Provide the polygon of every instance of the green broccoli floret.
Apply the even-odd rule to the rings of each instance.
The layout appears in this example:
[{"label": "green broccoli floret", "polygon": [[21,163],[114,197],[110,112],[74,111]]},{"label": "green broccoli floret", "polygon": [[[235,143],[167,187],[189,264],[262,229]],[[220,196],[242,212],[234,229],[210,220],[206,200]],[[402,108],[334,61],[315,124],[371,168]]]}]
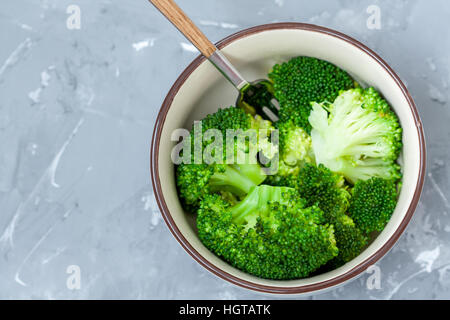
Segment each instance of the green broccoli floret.
[{"label": "green broccoli floret", "polygon": [[367,233],[375,231],[382,231],[388,222],[396,206],[398,193],[396,184],[393,180],[389,180],[378,178],[372,178],[365,181],[358,181],[352,190],[352,197],[350,201],[349,214],[360,229]]},{"label": "green broccoli floret", "polygon": [[[253,186],[261,184],[265,180],[266,175],[256,158],[256,153],[252,156],[248,151],[251,143],[256,143],[255,148],[269,157],[273,153],[272,146],[269,138],[270,132],[274,129],[270,121],[264,120],[260,117],[253,117],[239,108],[231,107],[225,109],[221,109],[216,112],[205,117],[201,122],[201,128],[200,137],[195,137],[194,126],[191,132],[191,139],[185,143],[191,143],[190,163],[182,163],[176,167],[176,181],[180,197],[186,210],[193,212],[197,209],[200,201],[204,196],[214,192],[223,193],[225,197],[235,196],[240,197],[245,196]],[[213,145],[214,139],[208,139],[203,135],[210,129],[218,129],[222,135],[223,146],[222,144],[223,155],[219,155],[220,162],[204,163],[195,163],[194,155],[196,148],[195,139],[201,138],[200,149],[201,155]],[[241,129],[244,136],[248,129],[254,129],[257,134],[256,141],[244,140],[242,145],[235,140],[234,148],[230,153],[235,157],[238,149],[242,149],[243,153],[247,157],[243,163],[237,163],[227,164],[227,157],[226,134],[228,129],[235,130]],[[266,133],[266,135],[260,135],[259,129]],[[211,152],[214,156],[214,147]]]},{"label": "green broccoli floret", "polygon": [[306,204],[311,205],[315,204],[321,208],[327,215],[331,219],[335,217],[339,214],[344,213],[348,207],[349,193],[346,188],[344,179],[339,175],[332,172],[323,166],[322,165],[316,166],[310,164],[306,164],[299,174],[296,180],[296,188],[303,198],[308,199]]},{"label": "green broccoli floret", "polygon": [[296,189],[300,195],[306,202],[306,206],[311,206],[316,205],[323,211],[326,222],[334,226],[335,234],[336,244],[339,249],[339,255],[329,263],[335,268],[351,260],[358,255],[367,244],[367,238],[346,213],[349,206],[350,193],[348,191],[343,177],[331,171],[322,165],[317,166],[310,164],[304,164],[296,176],[290,176],[280,177],[278,181],[278,185],[288,186]]},{"label": "green broccoli floret", "polygon": [[341,90],[346,90],[355,87],[356,83],[345,71],[328,62],[316,58],[301,56],[292,59],[287,62],[275,65],[269,75],[269,79],[273,82],[274,94],[280,105],[279,115],[279,119],[283,122],[293,121],[294,124],[302,128],[309,134],[311,130],[311,126],[308,120],[311,109],[311,102],[316,101],[328,101],[332,102],[338,95]]},{"label": "green broccoli floret", "polygon": [[[200,200],[206,195],[212,192],[218,192],[223,191],[228,192],[236,196],[243,196],[248,193],[252,186],[258,185],[264,181],[265,175],[257,165],[237,165],[215,164],[210,165],[204,164],[180,164],[177,169],[177,183],[179,194],[184,201],[186,208],[190,211],[195,210]],[[245,166],[246,170],[242,170]]]},{"label": "green broccoli floret", "polygon": [[312,142],[311,138],[304,129],[296,125],[291,121],[286,122],[278,121],[274,124],[279,132],[279,139],[280,159],[288,166],[294,167],[304,163],[314,163],[314,154],[312,150]]},{"label": "green broccoli floret", "polygon": [[238,205],[232,206],[218,195],[208,195],[202,199],[198,212],[197,221],[198,235],[205,246],[217,255],[237,268],[256,276],[269,279],[295,279],[305,277],[335,257],[338,252],[335,241],[333,227],[327,224],[322,211],[316,206],[304,208],[304,202],[295,190],[291,188],[262,185],[254,188]]},{"label": "green broccoli floret", "polygon": [[276,129],[278,129],[279,137],[279,153],[278,170],[273,175],[269,175],[266,180],[266,183],[272,185],[280,185],[286,179],[291,179],[297,176],[302,168],[305,164],[311,164],[315,162],[312,147],[312,142],[310,137],[305,130],[300,127],[294,125],[292,121],[286,122],[277,121],[275,124]]},{"label": "green broccoli floret", "polygon": [[300,196],[306,200],[306,206],[316,205],[323,210],[328,220],[334,219],[337,215],[345,212],[348,208],[350,195],[345,184],[343,177],[332,172],[322,165],[316,166],[306,162],[296,175],[280,177],[277,186],[286,186],[294,188],[299,192]]},{"label": "green broccoli floret", "polygon": [[345,263],[350,261],[359,255],[366,246],[368,242],[368,237],[364,234],[362,230],[358,228],[353,220],[346,214],[340,214],[332,221],[335,229],[335,236],[337,245],[339,249],[339,253],[337,257],[328,263],[335,268],[339,267]]},{"label": "green broccoli floret", "polygon": [[367,245],[368,239],[352,220],[346,213],[349,206],[350,193],[348,191],[343,177],[331,171],[322,165],[317,166],[306,164],[300,172],[296,181],[296,188],[303,199],[308,199],[307,205],[311,205],[315,204],[324,211],[327,222],[334,225],[336,242],[339,252],[338,256],[329,263],[335,267],[339,266],[351,260],[361,253],[362,249]]},{"label": "green broccoli floret", "polygon": [[312,128],[311,135],[313,148],[317,164],[322,164],[333,171],[344,175],[347,180],[353,184],[359,180],[366,180],[374,176],[382,178],[398,180],[401,176],[400,167],[396,162],[402,146],[402,131],[397,117],[388,104],[373,88],[364,89],[356,88],[341,93],[332,104],[323,103],[319,104],[315,103],[309,118]]}]

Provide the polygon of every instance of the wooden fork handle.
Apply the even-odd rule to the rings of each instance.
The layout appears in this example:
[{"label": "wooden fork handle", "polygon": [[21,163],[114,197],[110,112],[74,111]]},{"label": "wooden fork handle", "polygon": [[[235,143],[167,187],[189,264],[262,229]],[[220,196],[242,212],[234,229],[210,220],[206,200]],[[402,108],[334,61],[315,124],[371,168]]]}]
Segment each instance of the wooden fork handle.
[{"label": "wooden fork handle", "polygon": [[173,0],[149,0],[182,34],[208,59],[217,49],[191,20],[178,6]]},{"label": "wooden fork handle", "polygon": [[208,39],[189,18],[177,5],[173,0],[149,0],[182,34],[208,59],[239,91],[249,85],[248,83],[224,55]]}]

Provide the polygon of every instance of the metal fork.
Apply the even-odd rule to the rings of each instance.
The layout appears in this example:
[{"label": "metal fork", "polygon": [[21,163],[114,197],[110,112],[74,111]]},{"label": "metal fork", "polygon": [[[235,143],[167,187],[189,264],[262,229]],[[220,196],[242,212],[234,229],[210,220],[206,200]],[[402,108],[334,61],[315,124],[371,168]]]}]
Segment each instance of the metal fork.
[{"label": "metal fork", "polygon": [[253,115],[258,114],[264,118],[272,121],[276,120],[278,115],[279,105],[277,101],[274,97],[274,92],[272,84],[269,80],[264,79],[251,82],[246,81],[238,71],[225,56],[200,30],[182,10],[178,6],[173,0],[149,0],[209,61],[228,79],[239,92],[239,94],[236,102],[236,106],[243,108],[245,111]]}]

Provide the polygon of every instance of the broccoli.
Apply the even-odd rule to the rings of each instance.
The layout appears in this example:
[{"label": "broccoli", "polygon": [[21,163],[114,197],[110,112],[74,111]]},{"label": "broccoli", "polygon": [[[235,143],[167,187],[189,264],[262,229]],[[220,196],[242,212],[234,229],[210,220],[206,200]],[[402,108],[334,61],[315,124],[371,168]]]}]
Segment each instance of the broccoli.
[{"label": "broccoli", "polygon": [[327,224],[322,211],[317,206],[307,207],[296,191],[291,188],[262,185],[257,187],[253,187],[248,195],[239,203],[233,206],[217,194],[206,195],[201,202],[198,212],[197,221],[198,234],[203,244],[214,253],[237,268],[253,275],[264,278],[281,280],[302,278],[307,276],[332,259],[339,253],[335,242],[333,226]]},{"label": "broccoli", "polygon": [[302,56],[291,59],[287,62],[275,65],[269,75],[269,79],[273,82],[274,94],[280,105],[279,116],[280,121],[285,122],[292,121],[294,125],[302,128],[309,134],[311,130],[311,126],[308,120],[311,109],[311,102],[316,101],[328,101],[332,102],[338,95],[341,90],[347,90],[355,87],[356,83],[347,73],[334,65],[330,63],[316,58]]},{"label": "broccoli", "polygon": [[291,121],[288,122],[276,121],[275,126],[279,133],[279,154],[278,169],[276,173],[267,177],[266,183],[272,185],[280,185],[280,182],[286,179],[290,179],[297,176],[301,168],[306,164],[312,164],[315,162],[312,147],[312,142],[310,137],[305,130],[300,127],[294,125]]},{"label": "broccoli", "polygon": [[397,117],[388,104],[375,89],[371,88],[366,89],[356,88],[341,93],[332,104],[322,103],[314,103],[309,119],[312,126],[311,136],[313,149],[317,163],[322,164],[333,171],[342,174],[352,184],[359,180],[366,180],[372,177],[397,180],[401,178],[400,166],[396,162],[402,147],[402,130]]},{"label": "broccoli", "polygon": [[350,193],[348,191],[343,177],[331,171],[322,165],[317,166],[307,163],[299,170],[298,175],[289,175],[279,178],[277,185],[295,188],[306,202],[306,206],[317,206],[323,211],[326,222],[334,226],[335,234],[336,244],[339,249],[339,255],[330,262],[332,266],[337,267],[351,260],[358,255],[367,244],[367,238],[346,213],[349,206]]},{"label": "broccoli", "polygon": [[341,213],[343,214],[338,214],[334,220],[332,220],[335,231],[335,236],[337,245],[339,249],[339,253],[337,257],[330,261],[328,265],[333,266],[333,268],[339,267],[357,257],[368,244],[368,237],[364,233],[347,214]]},{"label": "broccoli", "polygon": [[295,187],[299,192],[300,196],[308,200],[306,204],[311,205],[315,204],[324,211],[327,222],[334,226],[336,242],[339,252],[338,256],[329,263],[335,267],[337,267],[351,260],[361,253],[362,249],[367,245],[368,240],[362,231],[356,226],[354,222],[346,213],[349,206],[350,193],[348,191],[343,177],[331,171],[322,165],[317,166],[306,164],[297,177]]},{"label": "broccoli", "polygon": [[316,166],[312,164],[305,163],[296,175],[278,176],[276,186],[287,186],[296,189],[302,198],[304,198],[308,206],[317,205],[323,211],[329,220],[346,211],[348,207],[349,203],[350,194],[347,190],[344,179],[339,175],[332,172],[322,165]]},{"label": "broccoli", "polygon": [[298,176],[291,182],[286,182],[291,186],[296,188],[302,197],[307,199],[307,205],[317,205],[322,209],[330,220],[334,219],[338,215],[344,213],[347,209],[350,195],[346,188],[344,179],[339,175],[332,172],[322,165],[317,166],[309,164],[306,164],[300,171]]},{"label": "broccoli", "polygon": [[[402,146],[402,130],[398,118],[386,100],[373,88],[363,89],[344,71],[328,62],[308,57],[296,57],[285,63],[274,66],[267,80],[255,86],[249,86],[238,102],[238,106],[220,110],[202,120],[201,143],[194,141],[199,130],[194,126],[186,145],[191,148],[182,149],[183,160],[191,160],[176,166],[176,183],[184,209],[197,213],[196,222],[199,239],[211,252],[238,269],[261,278],[279,280],[298,279],[335,269],[357,257],[369,243],[369,238],[386,226],[396,206],[401,175],[401,169],[397,162]],[[275,111],[272,96],[280,103],[279,120],[273,123],[256,114],[257,107],[266,106]],[[198,153],[212,155],[213,161],[197,162]],[[268,172],[268,163],[262,160],[270,160],[270,164],[278,163],[278,169],[273,175]],[[248,129],[255,129],[257,133],[255,140],[246,134]],[[230,129],[235,131],[231,145],[228,141]],[[235,156],[244,154],[244,161],[234,161]],[[279,135],[279,151],[276,136],[270,135],[275,129]],[[209,129],[217,129],[219,133],[209,134]],[[229,162],[230,152],[234,163]]]},{"label": "broccoli", "polygon": [[279,131],[279,144],[281,156],[281,160],[287,165],[293,167],[305,162],[310,163],[314,163],[314,155],[312,149],[312,142],[310,137],[303,128],[296,126],[292,121],[286,122],[278,121],[274,124]]},{"label": "broccoli", "polygon": [[388,180],[375,177],[364,181],[362,180],[357,182],[351,192],[352,196],[350,201],[349,214],[353,219],[360,229],[367,233],[375,231],[382,231],[388,222],[396,206],[397,200],[397,188],[396,183],[392,180]]},{"label": "broccoli", "polygon": [[[202,128],[201,135],[210,129],[217,129],[222,133],[223,139],[223,157],[220,157],[222,163],[195,163],[194,159],[195,145],[194,129],[191,130],[191,139],[186,142],[192,145],[191,150],[192,150],[190,163],[182,163],[176,167],[176,181],[180,197],[183,202],[184,207],[189,211],[194,211],[198,208],[199,202],[204,196],[213,192],[227,193],[227,198],[231,195],[241,197],[246,195],[252,187],[260,184],[265,180],[266,175],[261,166],[257,163],[257,159],[247,159],[243,164],[227,164],[226,159],[226,132],[228,129],[237,130],[241,129],[244,134],[248,129],[272,131],[273,127],[270,121],[264,120],[260,117],[253,117],[245,113],[242,109],[234,107],[224,109],[220,109],[215,113],[209,115],[201,121]],[[258,151],[270,154],[272,145],[267,136],[258,137]],[[212,144],[211,139],[207,139],[202,136],[201,150],[202,152]],[[239,146],[235,140],[235,148],[233,156]],[[247,149],[249,145],[245,145]],[[250,157],[251,155],[244,153]]]}]

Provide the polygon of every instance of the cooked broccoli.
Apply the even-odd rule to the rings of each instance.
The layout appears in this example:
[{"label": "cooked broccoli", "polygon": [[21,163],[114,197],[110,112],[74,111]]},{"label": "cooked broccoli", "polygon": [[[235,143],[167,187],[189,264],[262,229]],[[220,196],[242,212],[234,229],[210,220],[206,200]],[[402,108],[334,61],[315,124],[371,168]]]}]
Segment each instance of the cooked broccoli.
[{"label": "cooked broccoli", "polygon": [[304,198],[308,206],[316,205],[323,210],[328,220],[333,219],[339,214],[344,213],[348,207],[350,194],[347,190],[343,177],[332,172],[322,165],[316,166],[312,164],[306,163],[298,171],[298,173],[284,176],[278,176],[276,186],[287,186],[296,189],[302,198]]},{"label": "cooked broccoli", "polygon": [[301,168],[306,164],[311,164],[315,162],[312,147],[312,142],[310,137],[302,128],[295,125],[290,121],[288,122],[277,121],[275,125],[279,133],[279,154],[278,169],[276,173],[267,177],[266,183],[272,185],[281,185],[282,181],[286,179],[291,179],[297,176]]},{"label": "cooked broccoli", "polygon": [[362,232],[346,214],[349,204],[350,195],[345,184],[343,177],[331,171],[322,165],[317,166],[307,165],[301,170],[297,180],[296,187],[302,197],[308,199],[307,205],[317,204],[324,212],[327,218],[327,222],[334,225],[336,242],[340,254],[331,262],[335,267],[343,264],[351,260],[361,253],[362,249],[367,245],[367,238]]},{"label": "cooked broccoli", "polygon": [[206,195],[212,192],[226,191],[236,196],[244,196],[253,186],[258,185],[264,181],[265,176],[260,167],[256,165],[247,165],[247,169],[243,172],[240,170],[245,166],[241,165],[211,164],[213,165],[201,164],[180,164],[177,169],[177,184],[180,196],[184,201],[187,209],[191,211],[196,209],[200,200]]},{"label": "cooked broccoli", "polygon": [[402,130],[397,117],[388,104],[375,89],[371,88],[366,89],[356,88],[341,93],[332,104],[322,103],[315,103],[309,118],[312,127],[311,136],[316,162],[324,165],[328,168],[345,176],[348,181],[354,184],[357,180],[366,180],[374,176],[382,178],[398,180],[401,176],[400,167],[396,162],[402,146]]},{"label": "cooked broccoli", "polygon": [[217,255],[236,267],[246,272],[259,277],[278,280],[287,279],[295,279],[305,277],[335,257],[338,252],[335,241],[333,227],[327,224],[322,211],[316,206],[306,208],[303,201],[295,190],[291,188],[262,185],[258,187],[253,187],[249,194],[238,205],[232,206],[225,200],[217,195],[206,195],[201,202],[198,212],[197,221],[198,234],[204,245]]},{"label": "cooked broccoli", "polygon": [[335,234],[336,244],[339,249],[339,255],[329,263],[335,267],[349,261],[358,255],[367,243],[367,238],[360,229],[356,227],[353,221],[346,213],[349,206],[350,193],[348,191],[343,177],[331,171],[322,165],[317,166],[306,163],[299,171],[297,175],[289,175],[279,178],[276,185],[283,186],[288,186],[296,189],[305,201],[307,206],[317,205],[323,211],[326,222],[334,226]]},{"label": "cooked broccoli", "polygon": [[286,164],[293,167],[303,163],[314,163],[314,155],[312,149],[312,142],[310,137],[303,128],[297,126],[291,121],[286,122],[278,121],[274,124],[279,131],[279,143],[281,156],[281,160]]},{"label": "cooked broccoli", "polygon": [[339,253],[337,257],[328,263],[335,268],[340,266],[350,261],[359,255],[366,246],[368,242],[368,237],[364,233],[347,214],[342,213],[337,215],[332,221],[335,231],[336,243],[339,249]]},{"label": "cooked broccoli", "polygon": [[[253,117],[247,114],[241,108],[229,107],[231,108],[221,109],[215,113],[209,115],[201,121],[202,126],[201,139],[201,155],[212,144],[211,139],[207,139],[203,136],[208,129],[217,129],[222,133],[223,139],[223,157],[220,155],[221,163],[194,163],[195,142],[194,129],[191,130],[191,140],[186,142],[192,145],[191,163],[182,163],[177,167],[176,174],[176,180],[180,196],[186,209],[190,211],[195,211],[198,207],[199,202],[204,196],[214,192],[228,192],[235,196],[245,196],[253,186],[259,185],[265,180],[266,176],[256,159],[247,159],[243,164],[227,164],[226,159],[226,133],[227,129],[231,129],[236,130],[241,129],[244,133],[249,129],[273,131],[270,121],[262,120],[262,117]],[[272,146],[267,135],[258,137],[258,150],[269,154]],[[238,148],[248,148],[249,145],[241,146],[235,141],[234,149],[232,152],[233,156]],[[244,154],[251,156],[244,151]]]},{"label": "cooked broccoli", "polygon": [[349,213],[359,228],[368,233],[375,231],[382,231],[388,222],[395,209],[397,201],[397,188],[396,184],[393,180],[389,180],[378,178],[372,178],[365,181],[358,181],[355,185],[351,192],[352,196],[350,202]]},{"label": "cooked broccoli", "polygon": [[343,177],[330,171],[330,170],[321,165],[317,167],[312,165],[307,164],[300,172],[297,180],[296,187],[302,197],[308,199],[307,205],[315,204],[324,211],[327,222],[334,226],[336,242],[339,252],[338,256],[329,263],[335,267],[339,266],[351,260],[361,253],[362,249],[366,246],[368,239],[356,225],[350,217],[346,215],[349,204],[350,195],[348,191]]},{"label": "cooked broccoli", "polygon": [[[397,160],[402,146],[402,130],[398,118],[384,98],[373,88],[363,89],[344,71],[330,63],[315,58],[299,57],[273,67],[268,80],[247,89],[236,106],[221,110],[202,119],[201,144],[194,142],[198,129],[194,126],[187,145],[181,152],[192,162],[178,165],[176,169],[176,181],[180,197],[185,209],[197,213],[197,229],[200,240],[211,252],[240,270],[265,279],[283,280],[303,278],[339,267],[357,257],[368,244],[373,232],[380,231],[386,226],[396,206],[401,173]],[[273,123],[255,114],[259,106],[267,106],[274,112],[273,95],[280,102],[279,120]],[[278,171],[272,176],[267,170],[268,164],[263,159],[278,163]],[[197,163],[198,153],[212,155],[213,161]],[[230,150],[233,157],[244,154],[245,161],[229,162]],[[228,134],[229,129],[239,131],[229,146]],[[256,140],[247,136],[247,129],[257,129]],[[206,133],[210,129],[218,129],[220,137]],[[279,134],[279,151],[276,147],[276,136],[271,136],[271,132]]]},{"label": "cooked broccoli", "polygon": [[316,205],[324,211],[329,220],[333,219],[340,214],[344,213],[347,209],[350,195],[345,185],[345,182],[342,176],[334,173],[322,165],[317,166],[309,164],[306,164],[300,171],[298,176],[291,182],[285,181],[290,186],[296,188],[303,199],[307,199],[307,205]]},{"label": "cooked broccoli", "polygon": [[274,94],[280,105],[279,118],[282,122],[292,121],[297,126],[301,127],[310,134],[311,126],[308,120],[311,109],[311,102],[316,101],[328,101],[332,102],[338,95],[341,90],[346,90],[355,87],[356,83],[345,71],[328,62],[316,58],[302,56],[291,59],[287,62],[275,65],[269,75],[269,79],[273,82]]}]

